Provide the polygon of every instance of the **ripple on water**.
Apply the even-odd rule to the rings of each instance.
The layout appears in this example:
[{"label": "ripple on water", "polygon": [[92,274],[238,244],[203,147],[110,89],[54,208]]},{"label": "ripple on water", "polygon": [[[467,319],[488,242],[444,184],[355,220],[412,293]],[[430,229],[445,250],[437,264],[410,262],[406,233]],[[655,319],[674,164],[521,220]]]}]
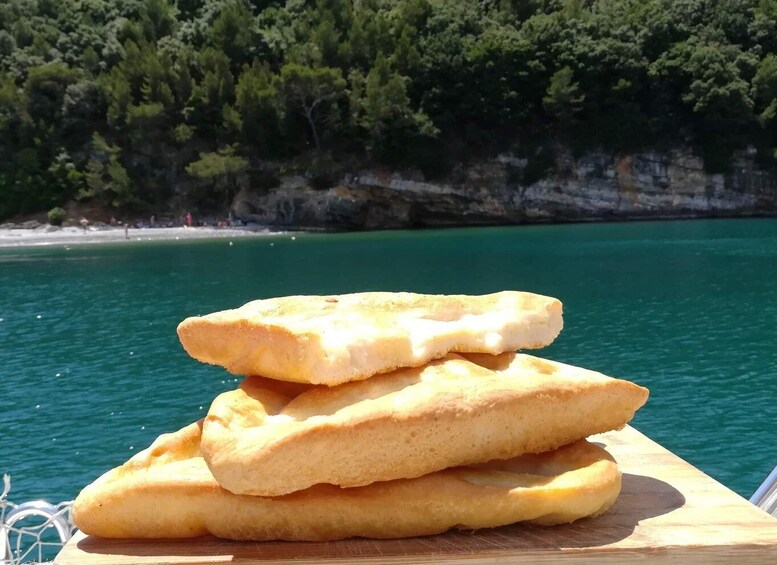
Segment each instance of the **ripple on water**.
[{"label": "ripple on water", "polygon": [[13,474],[12,500],[72,498],[84,484],[149,444],[158,434],[174,430],[202,416],[215,395],[236,386],[240,378],[190,359],[178,344],[175,327],[185,317],[241,304],[251,299],[286,294],[318,294],[373,290],[483,293],[507,288],[530,290],[560,297],[565,304],[565,329],[554,345],[538,354],[633,380],[651,388],[651,399],[635,420],[638,428],[747,497],[777,462],[777,445],[774,440],[777,353],[777,287],[772,280],[777,258],[777,221],[724,221],[560,226],[328,235],[245,240],[234,246],[204,242],[62,250],[0,252],[0,396],[4,404],[0,414],[0,471]]}]

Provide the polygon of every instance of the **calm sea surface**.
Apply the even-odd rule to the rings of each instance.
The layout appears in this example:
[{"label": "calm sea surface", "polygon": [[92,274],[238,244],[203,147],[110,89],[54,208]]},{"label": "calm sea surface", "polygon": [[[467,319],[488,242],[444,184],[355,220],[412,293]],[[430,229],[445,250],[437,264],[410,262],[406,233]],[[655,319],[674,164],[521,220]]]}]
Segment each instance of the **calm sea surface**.
[{"label": "calm sea surface", "polygon": [[433,293],[484,293],[504,289],[522,289],[556,296],[564,301],[566,327],[554,345],[539,354],[633,380],[651,389],[651,399],[634,420],[638,428],[744,496],[749,496],[777,462],[777,220],[721,220],[591,225],[576,225],[330,235],[280,235],[248,240],[158,243],[0,250],[0,470],[13,476],[12,501],[40,498],[58,501],[73,498],[81,487],[149,444],[160,433],[174,430],[204,415],[213,396],[236,385],[236,377],[188,358],[178,343],[175,327],[184,317],[237,306],[251,299],[281,295],[336,293],[372,290],[403,290]]}]

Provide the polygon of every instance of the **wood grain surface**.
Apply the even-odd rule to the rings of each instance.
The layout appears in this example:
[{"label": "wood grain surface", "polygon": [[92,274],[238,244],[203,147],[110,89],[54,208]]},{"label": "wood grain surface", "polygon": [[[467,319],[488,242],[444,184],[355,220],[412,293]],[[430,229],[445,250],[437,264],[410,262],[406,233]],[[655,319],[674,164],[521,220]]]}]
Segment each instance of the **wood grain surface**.
[{"label": "wood grain surface", "polygon": [[354,539],[328,543],[235,542],[209,537],[178,541],[136,540],[105,540],[77,534],[54,560],[57,565],[196,564],[217,563],[268,564],[292,561],[296,564],[330,563],[353,564],[465,563],[471,565],[491,563],[540,564],[599,564],[622,563],[736,565],[777,563],[777,520],[632,428],[592,437],[606,447],[618,461],[623,472],[623,489],[618,501],[606,514],[569,525],[546,528],[517,525],[471,532],[450,532],[441,535],[397,540]]}]

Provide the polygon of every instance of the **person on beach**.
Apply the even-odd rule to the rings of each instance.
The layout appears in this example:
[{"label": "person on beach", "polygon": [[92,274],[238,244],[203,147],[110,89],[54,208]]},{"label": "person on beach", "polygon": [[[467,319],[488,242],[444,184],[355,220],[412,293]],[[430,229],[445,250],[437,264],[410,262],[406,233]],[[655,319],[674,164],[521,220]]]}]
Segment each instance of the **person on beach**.
[{"label": "person on beach", "polygon": [[82,227],[84,233],[88,232],[87,231],[87,228],[89,223],[87,219],[83,217],[82,217],[79,222],[81,227]]},{"label": "person on beach", "polygon": [[129,240],[128,232],[129,228],[129,224],[126,220],[124,223],[125,235],[125,239]]},{"label": "person on beach", "polygon": [[192,217],[191,213],[187,211],[186,218],[186,226],[190,228],[192,225]]}]

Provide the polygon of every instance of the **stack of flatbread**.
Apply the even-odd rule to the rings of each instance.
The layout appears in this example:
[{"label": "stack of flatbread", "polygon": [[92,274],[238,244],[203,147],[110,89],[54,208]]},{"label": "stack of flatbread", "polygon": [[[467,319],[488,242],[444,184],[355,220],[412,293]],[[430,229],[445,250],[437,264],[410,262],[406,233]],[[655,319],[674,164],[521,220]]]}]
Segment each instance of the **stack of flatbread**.
[{"label": "stack of flatbread", "polygon": [[190,356],[247,377],[237,389],[220,395],[213,402],[205,418],[174,433],[161,435],[150,447],[84,489],[74,504],[75,523],[88,534],[104,537],[155,538],[193,537],[208,534],[239,540],[333,540],[355,536],[390,538],[434,534],[454,528],[475,529],[526,521],[544,525],[564,523],[605,512],[619,495],[621,479],[616,463],[603,448],[586,441],[587,436],[623,427],[646,401],[649,392],[637,384],[514,351],[547,346],[562,329],[562,306],[556,299],[528,293],[508,291],[482,296],[444,296],[378,292],[333,296],[294,296],[255,301],[236,309],[185,319],[178,328],[179,339]]}]

